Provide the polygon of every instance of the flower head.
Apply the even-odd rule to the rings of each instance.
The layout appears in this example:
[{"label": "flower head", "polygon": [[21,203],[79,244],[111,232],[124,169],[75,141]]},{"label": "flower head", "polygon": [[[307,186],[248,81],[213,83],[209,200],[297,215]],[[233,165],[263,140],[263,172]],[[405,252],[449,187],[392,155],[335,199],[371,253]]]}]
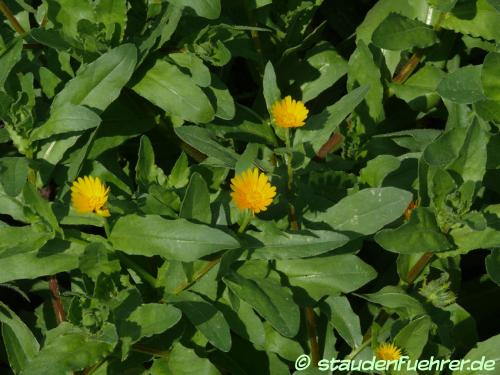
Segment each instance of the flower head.
[{"label": "flower head", "polygon": [[282,100],[278,101],[272,105],[271,113],[277,126],[283,128],[300,127],[304,125],[309,111],[307,109],[302,101],[297,101],[291,98],[291,96],[287,96]]},{"label": "flower head", "polygon": [[73,184],[71,188],[71,196],[72,206],[80,213],[87,213],[94,212],[99,215],[105,217],[111,216],[106,206],[108,198],[109,188],[104,185],[98,177],[86,176],[82,178],[80,176]]},{"label": "flower head", "polygon": [[232,198],[236,205],[241,210],[250,209],[255,214],[267,210],[267,208],[271,203],[276,194],[276,188],[269,183],[268,178],[264,173],[260,173],[258,169],[254,168],[255,169],[249,169],[238,175],[231,180],[231,188],[233,191],[231,194]]},{"label": "flower head", "polygon": [[402,353],[401,354],[401,349],[392,343],[382,343],[377,347],[376,351],[376,355],[378,359],[383,360],[397,360],[401,357]]}]

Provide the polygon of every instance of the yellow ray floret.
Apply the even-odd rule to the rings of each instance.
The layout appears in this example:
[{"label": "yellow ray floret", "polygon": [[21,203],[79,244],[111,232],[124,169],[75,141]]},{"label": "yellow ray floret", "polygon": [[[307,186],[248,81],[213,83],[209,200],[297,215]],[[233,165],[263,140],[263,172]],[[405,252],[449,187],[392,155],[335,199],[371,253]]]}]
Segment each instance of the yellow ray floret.
[{"label": "yellow ray floret", "polygon": [[309,111],[307,109],[302,101],[297,101],[291,98],[291,96],[287,96],[282,100],[278,101],[272,105],[271,112],[273,118],[276,125],[282,128],[287,128],[300,127],[304,125]]},{"label": "yellow ray floret", "polygon": [[378,359],[385,360],[398,360],[401,356],[401,349],[399,348],[395,345],[391,343],[382,343],[377,347],[376,352],[376,356]]},{"label": "yellow ray floret", "polygon": [[264,173],[260,173],[258,169],[254,168],[255,169],[249,169],[238,175],[231,180],[231,188],[233,191],[231,194],[233,200],[238,208],[241,210],[250,209],[254,214],[266,210],[271,203],[276,194],[276,188],[269,183],[268,178]]},{"label": "yellow ray floret", "polygon": [[71,189],[71,199],[72,205],[77,212],[82,213],[89,213],[93,212],[101,216],[106,217],[111,216],[106,206],[108,200],[109,188],[104,185],[98,177],[86,176],[84,178],[80,177],[75,181],[73,183]]}]

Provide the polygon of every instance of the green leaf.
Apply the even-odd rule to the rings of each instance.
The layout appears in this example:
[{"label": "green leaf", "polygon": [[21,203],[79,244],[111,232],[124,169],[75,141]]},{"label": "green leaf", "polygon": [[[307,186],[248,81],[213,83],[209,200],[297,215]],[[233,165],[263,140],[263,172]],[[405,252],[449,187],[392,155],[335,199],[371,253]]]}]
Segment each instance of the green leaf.
[{"label": "green leaf", "polygon": [[106,27],[106,40],[112,40],[121,41],[125,31],[127,20],[127,0],[101,0],[95,4],[96,22],[103,23]]},{"label": "green leaf", "polygon": [[232,120],[235,116],[236,109],[234,100],[230,92],[226,86],[216,75],[212,74],[212,85],[207,89],[212,93],[215,98],[216,110],[215,116],[221,119],[228,120]]},{"label": "green leaf", "polygon": [[220,0],[197,0],[193,1],[189,0],[172,0],[169,2],[179,7],[189,7],[193,9],[196,13],[198,15],[205,18],[211,19],[215,19],[219,18],[221,11],[221,5]]},{"label": "green leaf", "polygon": [[[40,351],[28,364],[23,371],[23,375],[37,375],[41,373],[50,374],[65,374],[71,371],[77,371],[82,370],[96,363],[110,354],[116,344],[118,338],[114,326],[106,322],[102,329],[95,334],[91,334],[67,322],[63,322],[56,328],[47,332],[47,337],[44,346]],[[74,354],[78,351],[78,355]]]},{"label": "green leaf", "polygon": [[488,100],[482,100],[474,103],[474,109],[478,115],[486,121],[500,122],[500,101]]},{"label": "green leaf", "polygon": [[305,289],[312,298],[317,300],[326,295],[338,294],[339,292],[348,293],[358,289],[376,277],[376,271],[370,266],[354,255],[348,254],[343,255],[335,255],[327,257],[323,257],[304,259],[282,260],[276,261],[276,269],[286,275],[289,281],[290,285]]},{"label": "green leaf", "polygon": [[367,13],[362,23],[356,28],[356,41],[362,40],[367,44],[371,42],[373,32],[384,19],[391,13],[397,13],[405,16],[411,19],[417,18],[421,21],[425,21],[428,9],[428,3],[424,0],[379,0],[374,5]]},{"label": "green leaf", "polygon": [[497,214],[488,210],[487,209],[485,215],[477,212],[472,212],[464,218],[463,225],[450,229],[450,234],[461,253],[466,253],[471,250],[483,248],[495,248],[500,246],[500,232],[498,228],[500,221]]},{"label": "green leaf", "polygon": [[462,67],[449,74],[442,79],[437,88],[437,92],[444,98],[448,99],[455,103],[468,104],[476,102],[485,99],[481,81],[481,76],[482,66],[478,65],[479,66],[470,66]]},{"label": "green leaf", "polygon": [[111,275],[114,273],[119,273],[121,270],[121,265],[118,259],[110,259],[111,252],[109,248],[102,243],[90,243],[85,249],[80,259],[79,269],[94,281],[96,281],[101,274]]},{"label": "green leaf", "polygon": [[[139,65],[141,65],[149,53],[162,47],[170,39],[177,28],[183,12],[183,8],[178,7],[170,3],[167,4],[163,3],[161,8],[161,15],[152,25],[150,32],[143,38],[141,38],[138,48],[139,54]],[[144,25],[141,22],[137,27],[138,29],[142,29]],[[141,17],[146,17],[146,15],[142,13]]]},{"label": "green leaf", "polygon": [[328,308],[328,312],[330,323],[343,339],[348,343],[351,348],[356,348],[361,345],[363,338],[359,318],[352,309],[348,299],[344,296],[330,296],[324,301]]},{"label": "green leaf", "polygon": [[262,232],[247,231],[246,233],[249,237],[244,240],[243,247],[248,250],[250,259],[283,259],[304,258],[317,255],[339,248],[344,245],[349,241],[349,237],[333,231],[326,231],[318,230],[314,231],[286,232],[266,230]]},{"label": "green leaf", "polygon": [[179,216],[186,219],[193,219],[203,223],[209,224],[212,220],[212,215],[210,207],[210,196],[207,184],[201,175],[195,172],[192,175],[183,200],[181,206]]},{"label": "green leaf", "polygon": [[[465,369],[454,371],[453,374],[460,375],[479,375],[496,372],[500,363],[500,352],[497,350],[500,346],[500,335],[496,335],[486,340],[477,343],[475,347],[467,353],[463,359],[475,363],[474,369]],[[485,364],[478,369],[477,364],[482,361]]]},{"label": "green leaf", "polygon": [[310,143],[314,151],[318,152],[321,147],[330,137],[340,124],[362,101],[369,90],[369,86],[363,86],[353,90],[334,104],[326,108],[319,114],[311,116],[307,121],[305,125],[297,130],[294,137],[294,147],[304,143]]},{"label": "green leaf", "polygon": [[268,279],[255,279],[251,280],[243,277],[236,273],[233,273],[223,278],[224,282],[230,289],[235,294],[240,298],[248,303],[274,327],[278,332],[287,337],[292,337],[296,335],[299,329],[300,315],[298,307],[293,301],[292,294],[288,289],[283,287],[275,281]]},{"label": "green leaf", "polygon": [[0,159],[0,182],[2,185],[4,190],[9,196],[14,197],[20,194],[26,182],[29,169],[29,164],[27,159],[23,157],[4,157]]},{"label": "green leaf", "polygon": [[155,182],[157,174],[156,171],[155,159],[153,147],[148,137],[143,135],[140,140],[140,143],[138,159],[136,167],[136,181],[138,185],[140,191],[148,191],[149,185]]},{"label": "green leaf", "polygon": [[500,77],[499,79],[500,71],[500,53],[496,52],[491,52],[485,57],[481,74],[481,80],[485,95],[489,98],[495,100],[500,100]]},{"label": "green leaf", "polygon": [[25,184],[23,191],[23,196],[26,203],[47,225],[52,231],[61,231],[58,221],[48,201],[41,196],[38,191],[34,186],[30,184]]},{"label": "green leaf", "polygon": [[285,337],[281,335],[268,323],[264,323],[265,335],[265,340],[262,348],[269,352],[276,353],[281,357],[290,361],[294,361],[299,355],[303,354],[303,350],[300,344],[296,341],[292,339]]},{"label": "green leaf", "polygon": [[5,83],[9,74],[13,68],[21,58],[22,47],[23,43],[23,39],[19,38],[12,43],[7,49],[3,50],[0,54],[0,89],[3,89]]},{"label": "green leaf", "polygon": [[231,149],[223,146],[218,143],[213,139],[214,137],[213,133],[206,129],[195,126],[183,126],[174,129],[177,136],[192,147],[206,155],[219,161],[228,168],[234,168],[238,159],[238,155]]},{"label": "green leaf", "polygon": [[408,206],[412,198],[412,194],[407,191],[392,187],[385,187],[381,188],[374,188],[364,189],[342,199],[337,204],[323,212],[318,212],[314,213],[310,212],[305,215],[307,219],[320,222],[324,222],[331,226],[334,230],[340,231],[353,232],[363,235],[368,235],[376,232],[384,226],[392,222],[401,217]]},{"label": "green leaf", "polygon": [[232,341],[229,326],[221,312],[214,307],[214,305],[197,294],[188,291],[183,292],[176,296],[167,296],[167,300],[175,304],[188,318],[196,327],[212,344],[223,352],[227,352],[231,349]]},{"label": "green leaf", "polygon": [[493,281],[499,285],[500,285],[500,253],[497,249],[493,249],[489,255],[487,256],[485,261],[486,263],[486,269],[488,274]]},{"label": "green leaf", "polygon": [[412,320],[400,330],[394,338],[394,343],[399,347],[404,349],[406,354],[410,356],[410,358],[414,360],[419,358],[428,340],[429,333],[432,322],[428,315],[423,315]]},{"label": "green leaf", "polygon": [[384,180],[390,173],[395,171],[401,166],[401,162],[398,158],[391,155],[379,155],[367,162],[367,166],[360,171],[360,181],[366,183],[372,187],[381,187]]},{"label": "green leaf", "polygon": [[413,297],[407,294],[404,290],[399,287],[393,286],[386,286],[377,292],[369,294],[359,295],[372,303],[375,303],[411,316],[415,314],[423,313],[424,311],[423,307],[419,301]]},{"label": "green leaf", "polygon": [[432,142],[428,144],[424,151],[423,156],[424,161],[430,165],[436,166],[444,168],[457,159],[461,148],[464,144],[467,132],[463,129],[459,128],[452,128],[452,129],[443,133]]},{"label": "green leaf", "polygon": [[270,111],[272,105],[281,99],[281,93],[279,88],[277,84],[277,80],[275,71],[273,65],[269,60],[265,67],[263,81],[263,93],[268,111]]},{"label": "green leaf", "polygon": [[[51,275],[72,270],[78,268],[79,264],[79,258],[85,249],[84,245],[59,239],[53,239],[48,241],[45,245],[35,246],[31,245],[27,252],[17,253],[14,255],[6,257],[0,257],[0,267],[2,271],[0,274],[0,283],[22,279],[34,279],[43,276]],[[24,239],[28,238],[29,234],[24,233]],[[23,244],[30,244],[25,240]]]},{"label": "green leaf", "polygon": [[129,80],[134,71],[137,59],[137,54],[135,46],[131,44],[124,44],[107,52],[91,63],[80,70],[76,77],[69,81],[64,88],[54,99],[51,109],[54,110],[68,103],[72,104],[85,106],[102,111],[106,109],[119,95],[121,90]]},{"label": "green leaf", "polygon": [[260,148],[259,144],[252,143],[248,143],[244,151],[239,158],[235,166],[235,174],[238,175],[249,169],[253,168],[258,167],[258,161],[257,161]]},{"label": "green leaf", "polygon": [[157,60],[153,66],[145,72],[138,82],[133,85],[132,89],[140,95],[164,110],[168,115],[178,117],[184,120],[196,123],[208,123],[214,118],[215,112],[207,96],[189,75],[187,75],[180,71],[178,67],[163,60]]},{"label": "green leaf", "polygon": [[[347,73],[347,63],[337,51],[333,47],[330,43],[321,43],[307,52],[305,61],[308,68],[312,67],[315,73],[306,73],[310,70],[294,72],[300,76],[295,77],[299,82],[304,81],[300,86],[302,94],[302,101],[307,102],[315,98],[324,91],[329,88],[343,76]],[[315,79],[303,80],[310,75]],[[300,75],[304,73],[304,78]]]},{"label": "green leaf", "polygon": [[[440,100],[440,96],[436,92],[437,87],[440,82],[446,73],[433,65],[426,65],[421,68],[402,84],[398,83],[389,83],[390,90],[394,92],[396,96],[406,101],[413,110],[426,112],[435,107]],[[425,131],[428,129],[415,129],[418,131]]]},{"label": "green leaf", "polygon": [[133,214],[119,218],[113,227],[109,238],[114,247],[129,254],[149,256],[159,255],[167,259],[178,260],[189,262],[210,254],[223,250],[238,248],[240,245],[236,239],[222,231],[205,225],[192,223],[183,219],[173,220],[167,220],[155,215],[138,216]]},{"label": "green leaf", "polygon": [[483,130],[479,122],[475,120],[467,129],[463,128],[454,128],[444,133],[434,141],[427,146],[423,154],[424,160],[431,165],[453,170],[460,175],[464,181],[481,181],[486,170],[487,152],[487,147],[485,147],[489,139],[489,134]]},{"label": "green leaf", "polygon": [[460,150],[458,158],[449,166],[449,169],[453,170],[459,174],[464,181],[470,181],[481,182],[486,171],[487,153],[487,148],[484,146],[488,144],[490,136],[489,133],[484,130],[476,119],[467,130],[467,136]]},{"label": "green leaf", "polygon": [[[259,316],[254,311],[250,305],[244,301],[237,298],[232,294],[233,298],[224,298],[219,300],[223,305],[219,307],[223,313],[232,330],[240,336],[259,346],[263,346],[265,342],[265,333],[263,324]],[[230,304],[229,300],[237,299],[235,303]],[[223,306],[227,306],[227,309],[223,309]]]},{"label": "green leaf", "polygon": [[122,95],[107,108],[101,115],[102,121],[92,142],[90,148],[88,155],[88,159],[93,160],[106,151],[120,146],[125,143],[128,139],[136,137],[150,130],[156,126],[154,119],[150,116],[146,116],[142,113],[143,109],[142,105],[132,95]]},{"label": "green leaf", "polygon": [[396,13],[390,13],[375,30],[372,36],[373,43],[380,48],[391,50],[404,50],[411,49],[416,47],[421,48],[428,47],[436,43],[438,39],[435,32],[432,27],[420,21],[412,19]]},{"label": "green leaf", "polygon": [[127,344],[129,345],[145,337],[149,337],[160,334],[172,327],[181,319],[182,314],[180,310],[170,305],[154,303],[147,303],[139,306],[124,320],[119,323],[119,336],[127,339]]},{"label": "green leaf", "polygon": [[173,347],[167,358],[159,358],[154,361],[151,370],[152,373],[158,375],[220,375],[220,373],[214,365],[206,358],[201,357],[192,349],[184,347],[180,342],[176,342]]},{"label": "green leaf", "polygon": [[457,0],[426,0],[429,4],[443,12],[448,12],[452,10],[457,2]]},{"label": "green leaf", "polygon": [[385,117],[383,105],[384,89],[381,80],[381,72],[379,67],[376,63],[372,52],[365,42],[359,40],[356,49],[349,59],[348,66],[348,79],[347,86],[349,91],[352,91],[359,86],[368,86],[365,100],[368,107],[368,115],[377,123]]},{"label": "green leaf", "polygon": [[[28,252],[41,248],[51,237],[49,233],[37,231],[34,227],[30,226],[13,227],[9,226],[2,226],[0,229],[0,237],[2,240],[0,243],[0,259],[6,258],[11,256]],[[7,269],[4,273],[8,273]]]},{"label": "green leaf", "polygon": [[68,103],[55,108],[52,112],[48,120],[42,125],[34,129],[30,137],[32,141],[48,138],[54,135],[69,133],[80,132],[97,127],[101,122],[101,118],[94,112],[82,106],[74,105]]},{"label": "green leaf", "polygon": [[15,373],[20,373],[33,358],[35,357],[39,350],[39,344],[33,334],[23,321],[7,306],[4,303],[0,302],[0,320],[1,324],[3,341],[6,350],[10,365],[13,369]]},{"label": "green leaf", "polygon": [[500,1],[498,0],[488,0],[488,1],[490,4],[491,5],[499,12],[500,12]]},{"label": "green leaf", "polygon": [[185,153],[183,151],[175,163],[168,178],[168,183],[176,188],[180,188],[187,185],[189,181],[189,176],[190,172],[188,163],[188,159]]},{"label": "green leaf", "polygon": [[409,221],[395,229],[385,229],[378,232],[375,236],[375,241],[385,249],[389,251],[403,254],[407,254],[425,252],[438,252],[451,249],[452,245],[441,231],[436,222],[434,214],[428,208],[418,208],[413,211]]},{"label": "green leaf", "polygon": [[497,26],[500,22],[500,14],[491,3],[489,0],[479,0],[475,1],[458,1],[452,12],[448,13],[441,23],[441,28],[449,29],[459,33],[467,34],[476,37],[480,37],[487,40],[491,40],[500,41],[500,31]]},{"label": "green leaf", "polygon": [[210,71],[203,61],[194,54],[185,50],[184,52],[172,53],[168,55],[178,66],[188,69],[194,82],[201,87],[208,87],[211,82],[211,76]]}]

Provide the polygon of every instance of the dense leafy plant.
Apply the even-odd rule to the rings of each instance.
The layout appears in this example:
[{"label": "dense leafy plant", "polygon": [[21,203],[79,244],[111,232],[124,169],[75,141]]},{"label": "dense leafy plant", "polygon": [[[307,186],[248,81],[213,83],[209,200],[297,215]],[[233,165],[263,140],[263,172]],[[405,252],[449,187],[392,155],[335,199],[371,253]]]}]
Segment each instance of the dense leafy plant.
[{"label": "dense leafy plant", "polygon": [[[500,51],[500,2],[493,0],[355,0],[346,2],[314,0],[80,0],[0,1],[0,109],[0,315],[1,329],[0,372],[20,374],[238,374],[293,374],[295,358],[308,352],[314,364],[320,358],[369,359],[381,343],[391,342],[412,358],[489,358],[499,361],[500,333],[500,187]],[[317,373],[313,365],[305,373]]]}]

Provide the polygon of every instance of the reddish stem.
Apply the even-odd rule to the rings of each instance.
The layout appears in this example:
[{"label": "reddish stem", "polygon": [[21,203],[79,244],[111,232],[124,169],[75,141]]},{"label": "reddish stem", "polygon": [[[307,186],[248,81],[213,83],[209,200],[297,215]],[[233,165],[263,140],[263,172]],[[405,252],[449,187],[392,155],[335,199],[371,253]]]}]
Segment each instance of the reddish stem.
[{"label": "reddish stem", "polygon": [[49,281],[49,287],[51,294],[52,303],[57,323],[59,324],[65,321],[65,314],[60,295],[59,290],[58,282],[56,276],[50,276]]}]

